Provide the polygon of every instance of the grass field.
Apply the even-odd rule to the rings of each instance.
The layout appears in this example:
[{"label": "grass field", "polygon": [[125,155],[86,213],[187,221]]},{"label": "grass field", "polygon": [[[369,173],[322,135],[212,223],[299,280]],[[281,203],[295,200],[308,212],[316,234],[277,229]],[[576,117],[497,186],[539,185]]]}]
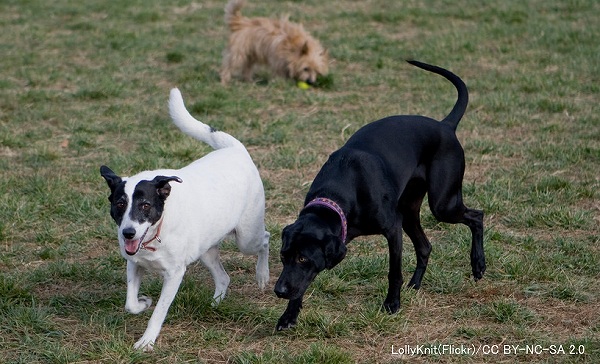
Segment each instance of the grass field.
[{"label": "grass field", "polygon": [[[5,363],[355,363],[388,363],[404,360],[447,363],[493,362],[594,363],[600,362],[600,107],[600,2],[593,0],[476,1],[472,0],[266,1],[250,0],[243,13],[255,16],[290,14],[292,20],[300,22],[330,50],[332,81],[328,88],[300,90],[291,81],[264,77],[254,84],[236,83],[223,88],[217,75],[227,34],[223,21],[224,0],[114,1],[2,0],[0,8],[0,362]],[[421,216],[434,248],[421,291],[403,290],[401,312],[391,316],[379,310],[387,288],[387,248],[382,236],[359,238],[350,244],[347,258],[333,270],[322,273],[308,290],[297,328],[284,332],[273,332],[287,301],[277,299],[271,289],[282,268],[278,256],[281,229],[296,218],[311,181],[327,157],[363,124],[391,114],[423,114],[440,119],[452,108],[456,92],[446,80],[403,63],[407,57],[446,67],[461,76],[470,88],[471,103],[458,131],[467,159],[464,191],[466,204],[486,212],[485,246],[488,266],[485,278],[475,284],[470,276],[469,255],[470,235],[466,227],[437,223],[425,206]],[[97,169],[105,163],[122,176],[146,169],[184,166],[210,151],[172,126],[166,104],[170,87],[179,87],[194,116],[239,138],[248,148],[262,175],[267,197],[267,224],[271,235],[271,285],[259,292],[253,279],[255,258],[242,256],[229,241],[223,244],[223,262],[232,279],[228,296],[216,310],[209,306],[213,288],[208,272],[200,265],[190,267],[152,353],[135,352],[132,347],[145,329],[151,312],[135,315],[125,313],[125,262],[118,251],[114,224],[108,213],[108,190]],[[142,292],[157,300],[162,280],[152,275],[142,285]],[[404,276],[409,279],[416,262],[410,242],[404,248]],[[431,352],[432,348],[461,347],[480,350],[477,354]],[[405,347],[431,351],[400,356]]]}]

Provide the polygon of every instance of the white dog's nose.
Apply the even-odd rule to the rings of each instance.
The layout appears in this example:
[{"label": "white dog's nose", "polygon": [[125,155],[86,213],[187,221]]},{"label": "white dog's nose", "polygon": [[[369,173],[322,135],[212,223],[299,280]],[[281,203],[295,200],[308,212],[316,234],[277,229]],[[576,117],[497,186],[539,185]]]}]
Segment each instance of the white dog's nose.
[{"label": "white dog's nose", "polygon": [[135,237],[136,233],[135,229],[131,227],[123,229],[122,233],[124,238],[127,239],[132,239]]}]

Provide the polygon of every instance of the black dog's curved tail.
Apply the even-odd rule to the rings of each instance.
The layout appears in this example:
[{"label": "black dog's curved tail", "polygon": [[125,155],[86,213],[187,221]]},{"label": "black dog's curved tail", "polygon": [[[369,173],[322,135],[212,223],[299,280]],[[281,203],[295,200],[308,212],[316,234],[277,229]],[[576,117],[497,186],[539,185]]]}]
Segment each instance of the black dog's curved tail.
[{"label": "black dog's curved tail", "polygon": [[455,87],[458,93],[458,98],[452,110],[441,122],[448,125],[456,131],[458,124],[465,112],[468,104],[468,89],[464,82],[455,74],[443,68],[413,60],[407,60],[408,63],[433,73],[439,74],[449,80]]}]

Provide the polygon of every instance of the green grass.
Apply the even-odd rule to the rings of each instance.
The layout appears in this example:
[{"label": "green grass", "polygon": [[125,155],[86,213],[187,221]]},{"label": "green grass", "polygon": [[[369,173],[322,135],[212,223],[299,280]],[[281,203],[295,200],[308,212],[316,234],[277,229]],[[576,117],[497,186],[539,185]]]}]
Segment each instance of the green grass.
[{"label": "green grass", "polygon": [[[289,14],[323,42],[332,57],[331,74],[318,87],[300,91],[292,81],[263,76],[255,85],[236,82],[226,88],[220,84],[218,74],[227,33],[222,20],[225,1],[70,1],[8,0],[0,3],[0,300],[0,363],[141,363],[152,362],[313,363],[387,363],[401,360],[390,348],[405,345],[557,345],[585,347],[585,355],[430,355],[407,358],[421,362],[597,362],[600,358],[600,204],[600,122],[598,104],[600,93],[600,4],[595,0],[486,2],[466,0],[390,1],[250,1],[243,12],[257,17]],[[422,114],[441,119],[453,106],[455,93],[448,81],[405,64],[406,57],[446,67],[461,76],[470,88],[470,106],[457,132],[467,154],[464,193],[468,206],[485,210],[485,244],[488,266],[485,278],[475,284],[470,276],[468,228],[437,223],[425,206],[421,217],[434,248],[421,291],[403,290],[401,312],[392,316],[379,311],[387,289],[387,248],[382,237],[359,238],[350,245],[347,258],[336,268],[320,275],[309,289],[297,328],[286,332],[273,331],[286,302],[275,297],[271,287],[260,293],[254,282],[254,259],[241,256],[230,242],[223,245],[222,261],[232,278],[229,295],[218,308],[211,308],[212,282],[201,264],[190,267],[151,355],[131,349],[146,327],[151,311],[136,316],[125,313],[125,263],[118,253],[114,225],[108,214],[107,189],[97,169],[104,163],[125,176],[144,169],[179,168],[207,153],[210,149],[181,134],[170,122],[166,105],[170,87],[179,87],[193,115],[245,142],[261,172],[267,197],[267,226],[272,235],[271,286],[282,269],[278,257],[281,229],[295,219],[313,177],[329,154],[365,123],[393,114]],[[162,284],[158,276],[148,276],[141,291],[157,300]],[[415,265],[413,247],[406,241],[403,273],[408,281]]]}]

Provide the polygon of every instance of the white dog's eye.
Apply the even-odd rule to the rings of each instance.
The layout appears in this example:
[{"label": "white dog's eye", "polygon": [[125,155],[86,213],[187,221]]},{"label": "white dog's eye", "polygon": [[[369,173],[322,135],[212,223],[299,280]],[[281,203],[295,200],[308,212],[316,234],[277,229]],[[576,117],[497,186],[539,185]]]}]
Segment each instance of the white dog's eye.
[{"label": "white dog's eye", "polygon": [[151,209],[151,205],[148,203],[144,203],[141,205],[141,209],[144,211],[149,211]]},{"label": "white dog's eye", "polygon": [[127,206],[126,203],[122,202],[117,202],[116,205],[117,209],[122,210],[124,210],[126,207]]}]

